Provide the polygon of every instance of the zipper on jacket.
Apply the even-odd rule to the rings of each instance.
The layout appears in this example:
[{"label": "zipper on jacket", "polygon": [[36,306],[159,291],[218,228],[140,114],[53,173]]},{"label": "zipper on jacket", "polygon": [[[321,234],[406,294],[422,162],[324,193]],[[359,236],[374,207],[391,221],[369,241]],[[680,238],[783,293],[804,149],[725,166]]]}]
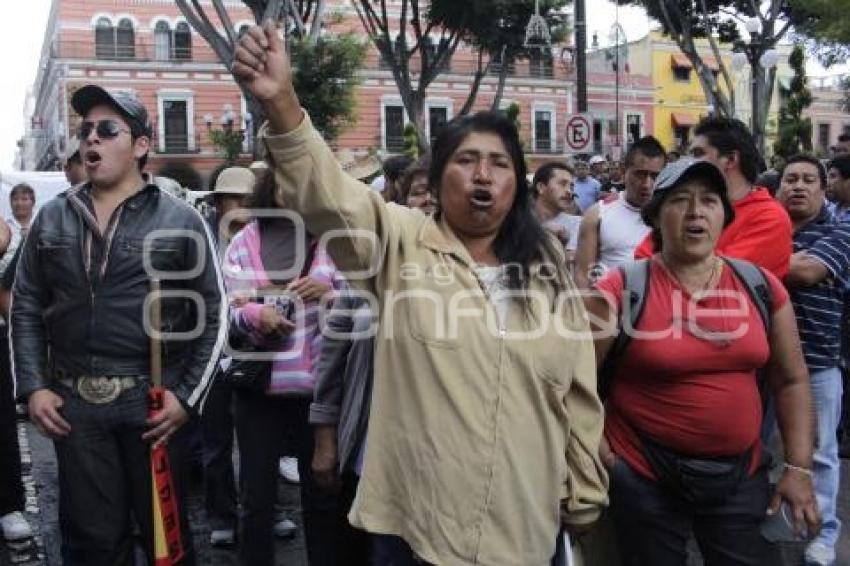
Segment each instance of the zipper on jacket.
[{"label": "zipper on jacket", "polygon": [[490,311],[495,315],[495,318],[498,323],[498,329],[500,342],[503,342],[506,335],[506,330],[505,323],[501,319],[494,303],[492,296],[480,278],[476,270],[472,269],[473,273],[475,277],[479,287],[485,297],[485,301],[489,307]]}]

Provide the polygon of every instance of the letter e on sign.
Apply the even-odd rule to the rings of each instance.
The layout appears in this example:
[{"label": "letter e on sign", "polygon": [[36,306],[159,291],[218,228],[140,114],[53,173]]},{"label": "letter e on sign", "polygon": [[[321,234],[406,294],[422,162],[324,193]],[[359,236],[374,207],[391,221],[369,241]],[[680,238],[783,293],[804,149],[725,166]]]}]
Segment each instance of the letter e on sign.
[{"label": "letter e on sign", "polygon": [[573,152],[578,153],[584,153],[590,151],[593,142],[592,135],[591,123],[588,117],[583,114],[577,114],[570,117],[567,122],[566,131],[566,139],[568,148]]}]

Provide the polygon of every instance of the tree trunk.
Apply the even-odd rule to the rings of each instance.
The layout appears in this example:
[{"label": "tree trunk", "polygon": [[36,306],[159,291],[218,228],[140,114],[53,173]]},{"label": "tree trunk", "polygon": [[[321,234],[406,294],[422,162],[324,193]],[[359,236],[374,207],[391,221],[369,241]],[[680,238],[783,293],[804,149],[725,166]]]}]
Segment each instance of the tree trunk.
[{"label": "tree trunk", "polygon": [[503,51],[502,64],[500,70],[497,88],[491,108],[492,111],[496,111],[500,109],[502,101],[508,73],[511,62],[506,59]]},{"label": "tree trunk", "polygon": [[418,91],[409,92],[409,97],[402,96],[405,107],[410,121],[416,129],[418,138],[418,146],[420,155],[426,155],[430,150],[430,141],[427,134],[427,116],[425,110],[425,94]]},{"label": "tree trunk", "polygon": [[479,47],[478,62],[477,69],[474,77],[472,86],[468,97],[459,113],[460,116],[467,115],[472,109],[477,98],[481,83],[483,79],[489,71],[492,61],[492,56],[490,57],[486,66],[483,65],[483,60],[484,50]]}]

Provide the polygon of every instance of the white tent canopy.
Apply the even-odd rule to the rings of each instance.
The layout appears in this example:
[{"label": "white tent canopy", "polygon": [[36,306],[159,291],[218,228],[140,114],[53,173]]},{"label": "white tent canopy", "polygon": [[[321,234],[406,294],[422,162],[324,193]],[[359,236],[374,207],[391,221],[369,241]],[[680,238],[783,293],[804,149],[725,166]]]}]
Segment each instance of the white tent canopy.
[{"label": "white tent canopy", "polygon": [[10,196],[11,189],[16,185],[23,182],[29,184],[34,190],[36,194],[35,211],[42,205],[69,187],[63,172],[10,171],[0,171],[0,215],[3,219],[11,217]]}]

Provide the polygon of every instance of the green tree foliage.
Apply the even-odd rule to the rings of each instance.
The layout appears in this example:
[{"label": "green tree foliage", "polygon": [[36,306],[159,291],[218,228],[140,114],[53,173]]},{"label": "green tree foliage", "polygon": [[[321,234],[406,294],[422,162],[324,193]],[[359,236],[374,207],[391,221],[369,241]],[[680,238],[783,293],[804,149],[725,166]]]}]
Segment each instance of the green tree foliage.
[{"label": "green tree foliage", "polygon": [[[472,107],[481,82],[487,74],[496,54],[517,57],[506,46],[522,45],[525,27],[534,11],[534,0],[432,0],[428,2],[417,0],[352,0],[363,27],[395,80],[405,111],[417,129],[420,151],[426,151],[429,145],[426,124],[425,102],[429,85],[446,70],[461,40],[478,47],[477,68],[468,100],[459,114],[465,113]],[[563,6],[567,0],[541,0],[541,11],[551,12],[553,6]],[[509,65],[502,65],[505,77]],[[521,32],[522,40],[517,41]]]},{"label": "green tree foliage", "polygon": [[[320,34],[325,15],[326,0],[246,0],[242,3],[250,8],[258,24],[267,20],[290,23],[286,26],[294,67],[294,83],[301,102],[310,112],[318,129],[329,139],[336,137],[343,128],[355,120],[355,103],[353,90],[356,86],[355,77],[365,57],[366,48],[350,35],[324,36]],[[224,0],[213,0],[203,4],[195,0],[174,0],[189,23],[208,43],[226,67],[230,68],[239,37]],[[264,120],[262,108],[248,92],[243,90],[255,133]],[[219,147],[228,160],[237,147],[236,141],[222,132],[214,135],[213,143]],[[213,23],[212,17],[217,17],[219,25]]]},{"label": "green tree foliage", "polygon": [[775,153],[787,158],[802,151],[811,152],[812,148],[812,123],[810,118],[804,116],[804,110],[811,105],[813,99],[811,93],[807,87],[805,64],[805,53],[803,47],[798,45],[794,48],[788,62],[795,72],[788,89],[780,88],[782,103],[779,114],[778,129],[778,138],[774,145]]},{"label": "green tree foliage", "polygon": [[414,159],[418,159],[420,152],[420,139],[418,131],[413,123],[409,123],[404,127],[403,134],[403,138],[404,146],[403,144],[402,154],[406,155]]},{"label": "green tree foliage", "polygon": [[[432,0],[429,11],[430,21],[448,29],[461,31],[465,41],[478,51],[478,65],[469,96],[460,114],[468,113],[474,104],[482,81],[487,75],[494,63],[499,63],[499,82],[496,96],[493,101],[493,110],[498,108],[510,65],[519,60],[541,57],[552,59],[552,53],[545,49],[525,46],[526,28],[534,10],[534,1],[498,0],[468,0],[462,3],[455,0]],[[565,0],[542,0],[539,5],[541,16],[547,21],[553,46],[564,42],[570,32],[568,21],[562,10],[569,2]]]},{"label": "green tree foliage", "polygon": [[230,128],[224,128],[220,129],[214,129],[209,131],[209,136],[211,143],[219,149],[226,164],[231,165],[235,163],[239,156],[242,150],[243,134],[241,131]]},{"label": "green tree foliage", "polygon": [[824,65],[828,66],[850,60],[850,11],[850,0],[787,0],[788,8],[788,17],[792,20],[796,34],[809,39],[815,53]]},{"label": "green tree foliage", "polygon": [[[757,3],[749,0],[617,0],[619,4],[641,6],[645,8],[649,16],[659,22],[663,33],[672,39],[693,64],[707,99],[718,114],[731,117],[735,115],[734,82],[720,55],[719,43],[730,43],[740,40],[738,29],[741,22],[747,17],[759,17],[766,37],[771,38],[763,44],[762,52],[772,47],[776,42],[774,30],[779,13],[772,4],[770,13],[763,15],[756,10]],[[705,63],[698,49],[697,40],[702,38],[708,41],[714,56],[720,66],[720,73],[716,76]],[[776,0],[773,4],[781,4],[785,0]],[[787,28],[781,31],[781,37]]]},{"label": "green tree foliage", "polygon": [[334,139],[348,126],[356,122],[356,111],[357,103],[354,91],[359,83],[357,74],[366,56],[367,45],[351,34],[343,34],[335,37],[323,36],[313,41],[306,39],[294,41],[291,45],[291,55],[294,72],[293,82],[302,104],[311,116],[318,131],[328,140]]}]

